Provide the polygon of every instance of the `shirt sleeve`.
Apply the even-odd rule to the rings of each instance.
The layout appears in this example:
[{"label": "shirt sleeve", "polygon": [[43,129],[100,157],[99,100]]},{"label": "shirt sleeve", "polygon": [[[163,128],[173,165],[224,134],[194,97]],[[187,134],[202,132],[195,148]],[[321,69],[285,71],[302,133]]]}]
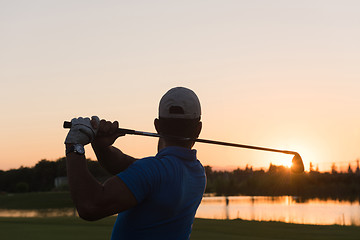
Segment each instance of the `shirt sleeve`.
[{"label": "shirt sleeve", "polygon": [[158,168],[157,169],[157,164],[154,158],[145,158],[136,161],[131,165],[124,171],[116,175],[127,185],[127,186],[131,192],[132,192],[138,203],[142,202],[154,189],[158,182],[160,172]]}]

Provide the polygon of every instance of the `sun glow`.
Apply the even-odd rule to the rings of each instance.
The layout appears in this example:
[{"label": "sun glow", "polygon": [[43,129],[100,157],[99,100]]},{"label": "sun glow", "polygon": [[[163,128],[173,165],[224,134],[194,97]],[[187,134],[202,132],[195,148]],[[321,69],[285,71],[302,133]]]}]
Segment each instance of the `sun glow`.
[{"label": "sun glow", "polygon": [[288,160],[284,161],[282,162],[284,163],[280,164],[288,168],[291,168],[292,164],[292,161],[290,160],[291,161]]},{"label": "sun glow", "polygon": [[[318,161],[316,156],[316,152],[312,152],[311,149],[301,145],[302,144],[297,144],[296,147],[290,147],[289,149],[297,151],[301,157],[302,158],[305,170],[305,171],[309,171],[310,162],[312,162],[314,169],[316,168]],[[282,158],[277,161],[273,164],[282,165],[289,168],[293,167],[292,166],[292,158],[295,156],[291,155],[288,155],[283,158]]]},{"label": "sun glow", "polygon": [[292,155],[288,155],[287,157],[287,155],[283,156],[279,155],[279,156],[275,158],[270,161],[271,164],[277,166],[283,166],[287,168],[291,168],[292,164]]}]

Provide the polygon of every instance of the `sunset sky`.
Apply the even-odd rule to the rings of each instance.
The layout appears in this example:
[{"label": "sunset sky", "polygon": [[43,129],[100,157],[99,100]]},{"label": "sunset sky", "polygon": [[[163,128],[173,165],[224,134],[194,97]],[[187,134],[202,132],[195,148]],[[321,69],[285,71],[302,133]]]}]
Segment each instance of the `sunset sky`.
[{"label": "sunset sky", "polygon": [[[168,89],[177,86],[189,87],[197,93],[202,105],[203,138],[298,151],[303,159],[307,171],[311,162],[322,171],[328,171],[334,162],[339,169],[347,170],[349,162],[355,171],[360,151],[360,0],[312,0],[294,1],[282,0],[222,1],[218,0],[152,1],[51,1],[45,0],[23,1],[0,1],[0,108],[1,112],[0,163],[1,170],[35,165],[40,159],[55,160],[64,156],[64,139],[68,130],[62,129],[62,122],[74,117],[95,115],[112,121],[117,119],[123,128],[154,132],[153,121],[157,116],[158,101]],[[203,144],[199,143],[195,147],[203,164],[219,168],[252,166],[267,169],[270,163],[285,164],[293,158],[287,155]],[[114,144],[133,157],[143,157],[156,154],[157,139],[138,136],[125,136]],[[95,159],[90,147],[86,147],[87,157]]]}]

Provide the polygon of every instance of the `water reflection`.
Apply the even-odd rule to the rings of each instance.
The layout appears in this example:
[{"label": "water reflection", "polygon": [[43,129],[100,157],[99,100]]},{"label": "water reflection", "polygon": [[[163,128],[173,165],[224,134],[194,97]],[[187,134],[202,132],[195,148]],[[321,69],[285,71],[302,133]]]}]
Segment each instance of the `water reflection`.
[{"label": "water reflection", "polygon": [[72,216],[77,216],[77,211],[73,208],[65,208],[61,209],[50,209],[32,210],[28,210],[8,209],[0,209],[0,217],[51,217]]},{"label": "water reflection", "polygon": [[[240,196],[236,197],[204,197],[196,214],[196,218],[221,219],[237,219],[263,221],[277,221],[289,223],[325,225],[331,225],[335,224],[342,225],[353,225],[360,226],[360,206],[359,201],[355,202],[335,200],[307,199],[302,199],[290,196],[274,197],[250,196]],[[16,210],[0,209],[0,217],[47,217],[70,216],[77,216],[75,208],[65,208],[63,209],[27,210]]]},{"label": "water reflection", "polygon": [[241,196],[239,197],[228,197],[228,203],[225,197],[207,197],[203,199],[196,215],[197,218],[224,219],[236,219],[238,218],[246,220],[267,221],[277,221],[289,223],[328,225],[336,224],[341,225],[355,225],[360,226],[360,207],[359,202],[355,202],[334,200],[308,199],[305,200],[289,196],[276,197],[248,196]]}]

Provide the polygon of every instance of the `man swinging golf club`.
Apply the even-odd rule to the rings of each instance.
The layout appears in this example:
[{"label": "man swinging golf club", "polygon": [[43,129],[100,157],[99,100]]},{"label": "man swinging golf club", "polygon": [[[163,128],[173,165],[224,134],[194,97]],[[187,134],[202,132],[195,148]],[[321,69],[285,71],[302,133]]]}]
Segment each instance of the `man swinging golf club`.
[{"label": "man swinging golf club", "polygon": [[[68,178],[72,197],[80,217],[86,220],[97,220],[115,214],[119,214],[114,225],[111,239],[189,239],[195,214],[204,193],[206,182],[205,172],[203,167],[196,157],[196,150],[191,150],[195,142],[187,139],[195,139],[199,136],[202,125],[200,120],[201,112],[200,103],[196,95],[192,90],[181,87],[176,87],[168,91],[162,98],[159,105],[159,118],[154,121],[155,129],[161,136],[158,143],[158,152],[156,156],[137,159],[125,154],[120,150],[112,146],[116,139],[124,134],[116,130],[119,126],[118,122],[101,121],[96,117],[90,118],[79,118],[71,120],[71,128],[65,140],[66,148]],[[103,184],[97,182],[87,169],[85,156],[84,145],[91,143],[98,160],[105,169],[114,175]],[[173,136],[181,138],[165,137]]]}]

